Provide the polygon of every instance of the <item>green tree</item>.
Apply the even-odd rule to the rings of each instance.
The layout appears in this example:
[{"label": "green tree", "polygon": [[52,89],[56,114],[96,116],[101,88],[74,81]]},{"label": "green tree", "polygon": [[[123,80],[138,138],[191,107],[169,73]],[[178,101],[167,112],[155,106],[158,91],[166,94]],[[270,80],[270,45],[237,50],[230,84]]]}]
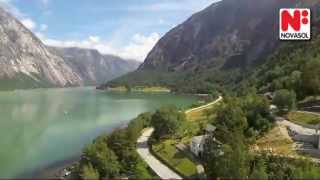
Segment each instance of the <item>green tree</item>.
[{"label": "green tree", "polygon": [[115,153],[110,149],[109,148],[106,143],[98,139],[95,143],[87,146],[84,151],[84,156],[85,160],[92,163],[93,167],[97,169],[100,175],[100,177],[106,177],[111,178],[115,177],[119,174],[120,170],[120,166]]},{"label": "green tree", "polygon": [[97,180],[99,179],[99,175],[98,171],[94,168],[93,167],[91,163],[89,163],[85,165],[81,168],[81,172],[80,175],[82,179],[87,180]]},{"label": "green tree", "polygon": [[283,109],[287,108],[289,111],[295,108],[296,106],[296,95],[294,91],[290,91],[286,89],[282,89],[275,92],[275,96],[273,100],[273,103],[279,107],[277,108]]},{"label": "green tree", "polygon": [[303,70],[302,78],[303,84],[306,94],[311,95],[315,95],[320,93],[320,61],[319,57],[313,59],[308,62]]},{"label": "green tree", "polygon": [[248,162],[249,158],[246,146],[241,140],[241,134],[233,133],[233,140],[234,142],[230,144],[218,145],[214,140],[210,139],[206,142],[205,147],[205,156],[204,154],[206,172],[209,178],[224,178],[228,179],[232,178],[243,179],[247,177],[249,169]]},{"label": "green tree", "polygon": [[132,92],[130,91],[132,90],[130,85],[128,84],[126,84],[125,87],[128,92]]},{"label": "green tree", "polygon": [[302,84],[302,73],[303,72],[299,71],[296,70],[291,73],[289,81],[290,85],[290,86],[286,88],[294,90],[297,94],[298,99],[299,98],[303,98],[304,94],[304,92],[300,89],[303,89]]},{"label": "green tree", "polygon": [[115,153],[121,166],[121,170],[124,172],[128,172],[135,168],[138,162],[139,158],[135,150],[136,149],[135,142],[136,141],[130,141],[126,129],[120,129],[113,131],[113,132],[109,137],[107,140],[108,147]]},{"label": "green tree", "polygon": [[225,101],[225,105],[224,105],[219,109],[218,110],[217,116],[215,121],[213,121],[217,127],[218,130],[216,134],[217,138],[218,139],[223,142],[227,144],[228,144],[231,139],[232,141],[232,137],[234,133],[237,133],[243,135],[244,131],[247,129],[248,125],[247,120],[245,114],[242,109],[241,106],[240,102],[235,98],[227,98],[226,96]]},{"label": "green tree", "polygon": [[131,141],[136,142],[136,141],[139,137],[141,135],[141,131],[145,128],[149,126],[150,126],[152,113],[144,113],[140,115],[134,120],[129,123],[127,129],[128,137]]},{"label": "green tree", "polygon": [[246,136],[250,138],[268,131],[272,126],[273,122],[273,119],[269,111],[269,107],[270,105],[267,99],[263,97],[259,96],[255,94],[248,94],[248,95],[242,98],[241,97],[242,104],[242,108],[246,116],[248,124],[248,128],[246,131]]},{"label": "green tree", "polygon": [[254,163],[252,172],[250,176],[250,179],[268,179],[268,175],[266,169],[266,167],[264,159],[259,159]]},{"label": "green tree", "polygon": [[162,108],[155,113],[152,117],[151,124],[155,129],[154,134],[153,134],[157,141],[158,140],[164,137],[170,136],[177,135],[178,130],[182,125],[182,123],[186,121],[185,118],[185,114],[181,112],[178,111],[177,108],[169,107],[165,107],[167,108]]},{"label": "green tree", "polygon": [[223,146],[219,143],[213,138],[208,138],[205,144],[205,153],[204,157],[205,161],[205,168],[209,178],[219,178],[217,177],[226,178],[246,178],[248,174],[248,155],[247,148],[245,142],[244,133],[248,126],[245,114],[241,108],[241,103],[235,98],[225,98],[225,104],[218,112],[215,123],[217,130],[214,135],[216,139],[217,139],[223,143]]}]

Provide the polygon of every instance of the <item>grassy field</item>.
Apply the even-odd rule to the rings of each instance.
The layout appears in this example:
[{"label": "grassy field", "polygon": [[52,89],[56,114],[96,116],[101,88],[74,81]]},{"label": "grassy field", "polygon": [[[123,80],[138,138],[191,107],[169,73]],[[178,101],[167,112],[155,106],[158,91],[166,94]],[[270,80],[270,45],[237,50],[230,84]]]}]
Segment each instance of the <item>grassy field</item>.
[{"label": "grassy field", "polygon": [[256,152],[265,151],[272,151],[272,153],[279,155],[293,156],[297,156],[297,154],[293,147],[294,145],[293,141],[290,138],[286,131],[285,127],[276,127],[270,131],[262,137],[261,138],[257,140],[255,145],[251,147],[252,150]]},{"label": "grassy field", "polygon": [[217,110],[217,106],[218,107],[220,103],[216,103],[218,104],[215,104],[206,108],[194,111],[193,111],[186,113],[186,117],[188,121],[199,121],[210,118],[210,119],[215,118],[215,113],[213,113]]},{"label": "grassy field", "polygon": [[[137,92],[154,93],[161,93],[159,92],[167,93],[171,92],[171,90],[167,88],[163,87],[144,87],[140,86],[142,87],[134,87],[130,89],[131,92]],[[109,91],[112,91],[125,92],[129,91],[129,89],[126,88],[128,87],[122,86],[117,86],[119,87],[108,88]]]},{"label": "grassy field", "polygon": [[125,92],[128,91],[126,87],[122,86],[120,86],[111,88],[109,86],[108,90],[111,91],[121,92]]},{"label": "grassy field", "polygon": [[166,140],[162,142],[154,145],[152,147],[153,152],[159,157],[160,157],[162,161],[169,165],[181,174],[185,176],[186,177],[193,177],[197,175],[197,173],[196,164],[193,162],[188,158],[180,151],[175,147],[175,141],[171,140]]},{"label": "grassy field", "polygon": [[305,124],[310,125],[315,125],[320,123],[320,115],[312,114],[313,113],[296,112],[290,112],[287,116],[288,120],[289,120],[293,122]]},{"label": "grassy field", "polygon": [[218,103],[211,106],[197,110],[186,113],[186,117],[188,122],[183,125],[186,126],[180,129],[185,130],[179,134],[183,134],[180,140],[176,140],[168,139],[156,144],[152,145],[152,149],[155,154],[158,157],[167,164],[173,169],[180,174],[186,177],[193,178],[198,177],[197,170],[197,166],[195,162],[190,159],[188,155],[180,151],[176,148],[176,144],[181,143],[187,145],[189,144],[191,138],[198,134],[208,123],[208,118],[212,120],[216,115],[216,111],[220,103]]},{"label": "grassy field", "polygon": [[167,88],[163,87],[135,87],[131,89],[131,91],[136,92],[167,92],[167,93],[171,92],[171,90]]}]

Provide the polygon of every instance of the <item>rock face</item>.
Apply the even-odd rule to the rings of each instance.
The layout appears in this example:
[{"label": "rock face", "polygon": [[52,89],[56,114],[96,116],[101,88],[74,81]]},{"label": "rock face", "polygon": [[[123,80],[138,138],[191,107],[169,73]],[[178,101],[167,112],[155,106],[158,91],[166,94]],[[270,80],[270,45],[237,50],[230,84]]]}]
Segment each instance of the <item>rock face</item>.
[{"label": "rock face", "polygon": [[0,8],[0,83],[0,89],[30,88],[41,87],[54,87],[77,86],[82,85],[82,79],[66,64],[62,58],[48,51],[44,44],[17,20],[7,12]]},{"label": "rock face", "polygon": [[140,66],[139,70],[163,70],[173,72],[188,71],[199,71],[212,67],[220,69],[241,68],[249,66],[260,62],[267,55],[274,51],[280,41],[278,39],[278,19],[279,9],[285,7],[294,7],[297,1],[289,0],[224,0],[214,4],[200,12],[194,15],[185,22],[167,33],[156,45],[147,57],[144,63]]},{"label": "rock face", "polygon": [[137,69],[139,63],[135,61],[130,61],[124,60],[118,57],[107,55],[101,55],[98,51],[94,50],[74,48],[61,48],[47,47],[35,36],[17,20],[11,15],[4,10],[0,8],[0,90],[24,89],[29,88],[65,87],[73,86],[92,85],[100,84],[129,72]]},{"label": "rock face", "polygon": [[124,60],[119,57],[110,55],[104,55],[100,54],[97,50],[76,48],[68,48],[48,47],[52,52],[60,56],[64,59],[66,64],[75,72],[80,76],[83,81],[84,85],[98,85],[133,71],[137,69],[140,64],[139,62],[132,60]]}]

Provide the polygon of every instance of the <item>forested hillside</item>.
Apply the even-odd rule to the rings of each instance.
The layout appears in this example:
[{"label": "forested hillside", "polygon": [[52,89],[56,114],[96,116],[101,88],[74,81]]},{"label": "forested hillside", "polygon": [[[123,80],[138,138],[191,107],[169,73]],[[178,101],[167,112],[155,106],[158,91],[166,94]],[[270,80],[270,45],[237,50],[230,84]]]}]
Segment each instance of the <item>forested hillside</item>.
[{"label": "forested hillside", "polygon": [[[304,7],[311,7],[314,14],[313,23],[317,25],[319,1],[275,1],[263,0],[259,1],[247,0],[240,1],[226,0],[215,4],[196,14],[181,25],[175,28],[165,35],[157,44],[149,54],[145,61],[137,71],[110,82],[102,87],[127,85],[128,86],[166,86],[176,92],[199,93],[209,93],[214,89],[228,88],[235,89],[242,82],[249,79],[252,73],[260,70],[261,65],[271,63],[272,59],[270,56],[277,52],[282,55],[276,58],[284,58],[290,52],[294,51],[302,43],[288,42],[281,42],[278,38],[278,19],[279,9],[285,7],[294,7],[298,5]],[[314,32],[313,36],[316,40],[316,30],[318,27],[314,26]],[[289,51],[280,50],[287,46]],[[306,41],[303,46],[311,46]],[[225,14],[225,9],[232,13]],[[296,62],[290,62],[291,66]],[[309,57],[301,55],[305,58]]]}]

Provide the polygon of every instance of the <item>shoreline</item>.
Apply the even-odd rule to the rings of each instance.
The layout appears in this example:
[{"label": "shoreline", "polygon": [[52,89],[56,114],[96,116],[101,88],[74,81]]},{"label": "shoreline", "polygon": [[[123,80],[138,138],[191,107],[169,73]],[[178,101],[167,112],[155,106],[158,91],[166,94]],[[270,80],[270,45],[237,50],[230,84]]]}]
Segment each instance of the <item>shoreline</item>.
[{"label": "shoreline", "polygon": [[[40,167],[30,172],[21,173],[14,177],[14,179],[58,179],[62,177],[64,177],[64,169],[72,167],[74,165],[80,161],[81,157],[81,155],[76,155],[76,156],[55,162],[50,164],[43,167]],[[120,123],[119,125],[114,127],[109,133],[111,133],[114,129],[121,128],[125,128],[128,126],[128,122],[124,123]],[[96,139],[98,137],[97,135]]]},{"label": "shoreline", "polygon": [[75,157],[64,160],[58,161],[47,166],[40,168],[28,173],[24,173],[16,176],[15,179],[56,179],[64,176],[64,172],[63,172],[65,168],[68,168],[72,166],[77,163],[80,159],[80,154],[79,156],[75,156]]},{"label": "shoreline", "polygon": [[[13,176],[14,179],[56,179],[63,178],[65,174],[64,170],[74,166],[75,164],[79,162],[81,158],[81,154],[77,155],[73,157],[58,161],[42,166],[30,171],[23,172],[19,174]],[[115,126],[109,131],[108,130],[105,132],[110,133],[114,130],[120,128],[125,128],[127,127],[129,122],[133,120],[134,118],[128,122],[122,122]],[[93,139],[95,139],[100,136],[98,136]]]}]

